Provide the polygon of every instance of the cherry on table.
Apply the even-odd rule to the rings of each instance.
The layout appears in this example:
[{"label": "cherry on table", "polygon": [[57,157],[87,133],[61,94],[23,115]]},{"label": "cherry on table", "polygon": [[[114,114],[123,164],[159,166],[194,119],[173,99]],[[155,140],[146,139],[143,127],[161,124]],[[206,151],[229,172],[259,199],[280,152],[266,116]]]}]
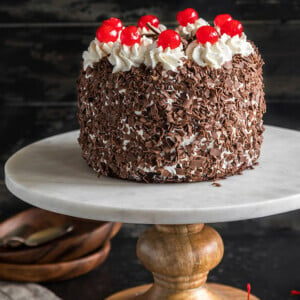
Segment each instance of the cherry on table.
[{"label": "cherry on table", "polygon": [[161,46],[164,50],[169,47],[172,49],[174,49],[180,46],[181,42],[181,40],[180,36],[176,31],[172,30],[166,30],[161,33],[160,34],[157,41],[157,46],[159,47]]},{"label": "cherry on table", "polygon": [[115,28],[111,26],[107,25],[102,25],[97,29],[96,33],[96,37],[99,42],[107,43],[110,42],[115,42],[118,38],[118,30]]},{"label": "cherry on table", "polygon": [[218,41],[219,37],[218,33],[214,27],[210,26],[202,26],[197,30],[196,35],[198,42],[204,45],[205,44],[208,42],[209,42],[213,45],[214,44]]},{"label": "cherry on table", "polygon": [[138,32],[138,28],[135,26],[129,26],[122,30],[120,37],[121,43],[127,46],[132,46],[136,43],[140,43],[141,37],[140,33]]},{"label": "cherry on table", "polygon": [[187,26],[188,23],[193,24],[199,17],[198,18],[198,13],[192,8],[188,8],[182,11],[178,12],[177,17],[177,19],[178,23],[182,26]]},{"label": "cherry on table", "polygon": [[121,30],[123,29],[123,25],[120,19],[112,17],[113,18],[108,19],[103,21],[102,25],[107,25],[111,26],[120,31]]},{"label": "cherry on table", "polygon": [[233,37],[236,35],[237,35],[241,36],[243,31],[243,26],[239,21],[235,20],[231,20],[226,22],[225,22],[221,28],[220,29],[221,34],[226,34],[232,37]]},{"label": "cherry on table", "polygon": [[159,24],[159,20],[156,16],[152,15],[145,15],[141,17],[138,22],[138,27],[141,28],[147,28],[148,30],[147,23],[150,23],[153,27],[158,28]]},{"label": "cherry on table", "polygon": [[214,20],[214,25],[217,27],[221,28],[225,22],[226,23],[227,21],[231,21],[232,19],[231,15],[227,14],[221,14],[217,16],[216,17]]}]

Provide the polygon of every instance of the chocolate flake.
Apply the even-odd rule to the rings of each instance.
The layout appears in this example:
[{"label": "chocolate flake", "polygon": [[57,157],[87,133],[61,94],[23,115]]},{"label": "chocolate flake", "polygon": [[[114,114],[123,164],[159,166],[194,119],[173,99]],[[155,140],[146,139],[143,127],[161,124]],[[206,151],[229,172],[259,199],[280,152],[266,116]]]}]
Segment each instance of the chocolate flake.
[{"label": "chocolate flake", "polygon": [[[77,82],[78,98],[78,118],[80,126],[79,142],[83,157],[98,174],[145,182],[189,182],[219,179],[236,174],[241,174],[243,170],[255,165],[260,153],[264,130],[262,118],[266,110],[263,88],[262,66],[263,62],[256,48],[255,52],[246,58],[236,54],[231,62],[218,69],[202,67],[187,59],[177,73],[170,71],[163,73],[162,65],[158,64],[155,69],[142,65],[127,72],[112,73],[112,67],[106,57],[81,73]],[[220,186],[219,182],[212,185]]]}]

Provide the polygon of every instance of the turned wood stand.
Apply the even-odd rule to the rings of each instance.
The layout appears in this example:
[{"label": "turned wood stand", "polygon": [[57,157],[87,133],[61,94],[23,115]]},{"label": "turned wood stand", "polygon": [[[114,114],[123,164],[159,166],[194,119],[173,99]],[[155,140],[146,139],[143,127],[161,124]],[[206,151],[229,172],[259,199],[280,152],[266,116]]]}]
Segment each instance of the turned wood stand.
[{"label": "turned wood stand", "polygon": [[[220,182],[222,186],[218,188],[213,186],[211,182],[206,182],[187,184],[144,184],[104,177],[97,178],[96,174],[83,161],[77,141],[78,131],[63,134],[46,139],[25,147],[11,157],[5,165],[6,185],[11,192],[21,199],[33,205],[62,214],[97,220],[149,224],[156,224],[141,235],[137,245],[137,255],[144,266],[153,273],[154,284],[138,287],[120,292],[109,297],[108,300],[183,300],[247,300],[247,292],[223,285],[206,283],[208,272],[221,261],[224,249],[222,239],[214,229],[199,222],[225,222],[267,216],[300,208],[300,158],[299,154],[300,144],[300,133],[295,131],[266,126],[262,151],[258,166],[253,170],[243,172],[243,176],[233,176]],[[250,300],[259,299],[251,295]]]},{"label": "turned wood stand", "polygon": [[[222,239],[218,233],[210,226],[202,224],[194,224],[192,225],[155,225],[144,232],[139,239],[137,245],[137,256],[144,266],[153,273],[154,281],[154,285],[145,285],[126,290],[118,293],[108,298],[107,300],[161,300],[165,299],[174,300],[247,300],[247,292],[227,286],[218,284],[210,284],[206,283],[209,271],[219,264],[223,256],[224,250]],[[250,300],[259,300],[255,296],[251,295]]]}]

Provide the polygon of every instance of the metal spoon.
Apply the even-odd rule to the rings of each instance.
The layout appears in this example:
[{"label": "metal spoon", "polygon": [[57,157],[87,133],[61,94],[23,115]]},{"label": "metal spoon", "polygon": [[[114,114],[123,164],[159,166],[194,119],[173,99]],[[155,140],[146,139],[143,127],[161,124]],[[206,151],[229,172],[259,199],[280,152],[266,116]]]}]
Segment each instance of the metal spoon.
[{"label": "metal spoon", "polygon": [[5,238],[0,239],[0,247],[8,247],[15,248],[20,246],[25,245],[29,247],[35,247],[43,244],[63,236],[64,235],[70,232],[74,229],[74,225],[65,225],[63,226],[52,227],[45,229],[41,230],[34,233],[25,238],[17,236],[13,236]]}]

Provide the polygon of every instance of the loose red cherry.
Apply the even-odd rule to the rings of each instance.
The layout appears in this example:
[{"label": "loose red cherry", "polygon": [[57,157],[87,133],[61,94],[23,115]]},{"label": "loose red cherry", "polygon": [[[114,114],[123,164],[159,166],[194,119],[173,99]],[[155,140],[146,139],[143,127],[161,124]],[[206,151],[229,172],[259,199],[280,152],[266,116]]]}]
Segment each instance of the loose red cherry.
[{"label": "loose red cherry", "polygon": [[96,32],[96,37],[100,43],[101,42],[107,43],[110,42],[115,42],[118,38],[118,29],[117,31],[114,27],[106,25],[103,25],[99,27]]},{"label": "loose red cherry", "polygon": [[107,25],[111,26],[120,31],[121,30],[123,29],[123,25],[120,19],[112,17],[113,18],[108,19],[103,21],[102,25]]},{"label": "loose red cherry", "polygon": [[159,47],[161,46],[164,50],[169,47],[172,49],[174,49],[180,46],[181,42],[181,39],[179,35],[176,31],[172,30],[166,30],[161,33],[160,34],[157,41],[157,46]]},{"label": "loose red cherry", "polygon": [[139,43],[141,39],[141,36],[139,32],[138,33],[138,28],[135,26],[129,26],[122,30],[120,37],[121,43],[128,46],[132,46],[136,43]]},{"label": "loose red cherry", "polygon": [[198,42],[204,45],[205,44],[208,42],[209,42],[213,45],[214,44],[218,41],[219,37],[218,33],[214,27],[210,26],[202,26],[197,30],[196,35]]},{"label": "loose red cherry", "polygon": [[194,9],[190,8],[188,8],[182,11],[178,12],[177,16],[177,20],[180,25],[183,26],[187,26],[188,23],[193,24],[199,17],[198,18],[198,14]]},{"label": "loose red cherry", "polygon": [[226,22],[225,22],[221,28],[220,29],[221,34],[226,34],[232,37],[233,37],[236,35],[242,36],[241,35],[243,31],[243,26],[239,21],[235,20],[231,20]]},{"label": "loose red cherry", "polygon": [[146,16],[142,16],[139,20],[138,23],[138,27],[140,28],[144,28],[148,29],[147,24],[148,23],[150,23],[153,27],[157,28],[159,25],[159,21],[157,17],[153,15],[144,15]]},{"label": "loose red cherry", "polygon": [[214,23],[215,27],[217,27],[221,28],[224,23],[228,21],[231,21],[232,19],[231,15],[227,14],[221,14],[215,17],[217,18],[214,19]]}]

